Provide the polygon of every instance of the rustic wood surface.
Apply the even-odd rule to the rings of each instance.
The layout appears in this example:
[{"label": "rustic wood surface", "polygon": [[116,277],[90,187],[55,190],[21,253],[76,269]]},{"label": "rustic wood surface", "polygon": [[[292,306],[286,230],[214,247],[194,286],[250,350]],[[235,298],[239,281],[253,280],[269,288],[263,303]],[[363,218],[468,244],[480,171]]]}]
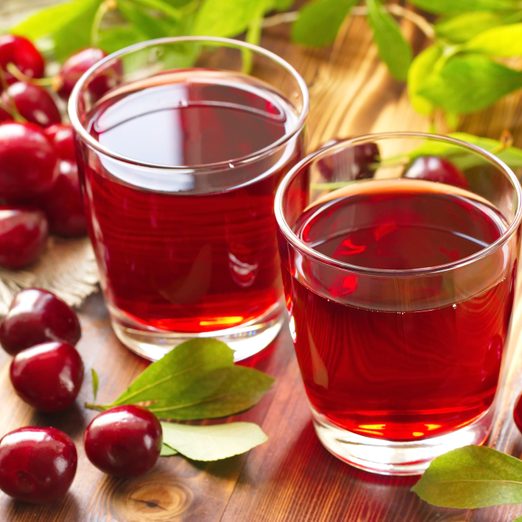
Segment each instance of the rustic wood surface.
[{"label": "rustic wood surface", "polygon": [[[197,464],[178,457],[163,459],[146,477],[126,481],[109,478],[90,465],[85,457],[81,443],[83,430],[94,414],[81,407],[82,401],[90,399],[90,379],[87,375],[76,409],[60,415],[39,415],[15,397],[8,379],[8,356],[0,355],[0,402],[2,406],[1,433],[25,425],[53,425],[68,432],[77,442],[80,458],[77,475],[70,492],[62,503],[50,506],[30,506],[13,501],[0,493],[0,521],[135,522],[186,520],[195,521],[343,521],[356,522],[463,521],[509,521],[522,514],[522,505],[469,511],[438,509],[421,502],[409,489],[416,479],[379,477],[356,470],[331,457],[321,446],[314,434],[289,335],[285,330],[273,345],[250,363],[278,378],[274,388],[253,411],[237,417],[259,422],[270,438],[267,443],[245,455],[214,464]],[[356,19],[346,24],[333,49],[317,51],[303,50],[289,44],[287,27],[270,28],[263,44],[288,59],[304,76],[311,90],[312,108],[307,130],[311,147],[334,136],[389,130],[427,130],[428,122],[411,110],[403,85],[393,81],[378,60],[364,20]],[[99,400],[107,401],[116,397],[146,364],[121,346],[111,331],[102,297],[98,295],[88,299],[80,311],[84,334],[79,346],[87,369],[95,367],[101,377]],[[509,355],[495,426],[489,444],[517,456],[522,456],[522,437],[511,420],[511,408],[516,395],[522,388],[521,360],[522,346],[518,333],[522,325],[522,305],[515,308]],[[463,129],[496,138],[507,127],[520,145],[522,138],[522,97],[514,95],[508,98],[492,110],[465,118]],[[421,36],[407,23],[404,27],[417,47],[424,45]],[[16,5],[13,0],[3,0],[7,9]],[[37,4],[26,0],[21,4]]]}]

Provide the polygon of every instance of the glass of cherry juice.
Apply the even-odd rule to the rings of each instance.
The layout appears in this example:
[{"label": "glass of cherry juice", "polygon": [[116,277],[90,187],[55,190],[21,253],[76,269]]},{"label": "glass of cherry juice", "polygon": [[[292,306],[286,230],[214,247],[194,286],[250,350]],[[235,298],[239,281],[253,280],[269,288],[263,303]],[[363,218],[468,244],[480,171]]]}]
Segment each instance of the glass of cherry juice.
[{"label": "glass of cherry juice", "polygon": [[250,356],[271,343],[281,327],[283,306],[273,204],[276,187],[284,174],[302,156],[303,126],[308,111],[308,95],[305,83],[293,67],[274,54],[262,48],[234,40],[202,37],[181,37],[144,42],[116,52],[94,66],[79,81],[71,97],[68,111],[77,136],[80,170],[89,222],[89,229],[114,330],[125,346],[150,359],[157,359],[182,341],[199,336],[223,339],[235,350],[236,361]]},{"label": "glass of cherry juice", "polygon": [[479,148],[454,139],[419,133],[392,133],[372,135],[330,144],[304,159],[285,176],[276,195],[275,205],[284,283],[290,316],[290,328],[317,435],[328,451],[354,466],[376,473],[404,475],[421,473],[433,458],[456,447],[484,442],[489,433],[513,303],[521,214],[521,188],[513,172],[497,158]]}]

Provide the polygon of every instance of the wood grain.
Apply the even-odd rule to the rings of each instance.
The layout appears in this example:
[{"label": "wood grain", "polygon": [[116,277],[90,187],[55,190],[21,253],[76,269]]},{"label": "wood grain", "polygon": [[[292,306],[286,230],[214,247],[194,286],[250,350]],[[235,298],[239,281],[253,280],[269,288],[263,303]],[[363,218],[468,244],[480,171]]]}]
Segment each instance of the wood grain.
[{"label": "wood grain", "polygon": [[[220,463],[196,464],[179,457],[164,459],[144,478],[126,481],[107,478],[86,461],[81,442],[83,429],[93,414],[80,406],[60,416],[36,414],[13,394],[8,378],[8,356],[0,354],[0,399],[2,406],[1,432],[27,424],[54,425],[70,433],[77,442],[80,458],[77,476],[66,499],[57,505],[40,507],[21,504],[0,495],[0,521],[135,522],[187,520],[201,522],[222,520],[227,522],[246,521],[262,522],[291,521],[407,522],[508,521],[522,514],[522,505],[469,511],[438,509],[421,502],[408,490],[416,479],[378,477],[356,470],[331,457],[321,446],[314,434],[289,335],[285,330],[270,348],[249,363],[277,377],[277,384],[255,409],[238,417],[259,422],[270,437],[269,442],[245,455]],[[426,130],[429,123],[411,109],[403,85],[392,80],[377,57],[364,21],[357,18],[346,23],[333,49],[308,50],[289,45],[287,27],[272,27],[264,40],[264,45],[288,59],[305,77],[312,95],[312,108],[307,126],[310,148],[332,137],[388,130]],[[102,298],[98,295],[90,298],[80,311],[84,334],[79,346],[87,368],[95,367],[101,376],[100,401],[116,397],[146,364],[121,346],[112,333]],[[521,355],[522,345],[518,335],[522,322],[522,307],[519,303],[515,310],[505,380],[491,444],[516,456],[522,456],[522,437],[513,425],[510,412],[515,396],[522,387]],[[463,129],[497,138],[504,129],[510,129],[517,143],[522,145],[522,96],[513,94],[489,111],[463,118]],[[78,405],[90,398],[90,382],[87,376]],[[415,46],[422,47],[422,40],[413,28],[405,25]],[[15,5],[12,0],[7,0],[7,7]]]}]

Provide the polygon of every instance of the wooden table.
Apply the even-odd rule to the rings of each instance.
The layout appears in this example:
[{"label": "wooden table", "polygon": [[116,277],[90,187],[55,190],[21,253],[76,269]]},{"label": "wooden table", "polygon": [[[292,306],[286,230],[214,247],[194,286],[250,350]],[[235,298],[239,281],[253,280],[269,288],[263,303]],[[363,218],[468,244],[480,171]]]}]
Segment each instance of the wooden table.
[{"label": "wooden table", "polygon": [[[81,442],[84,428],[94,414],[79,405],[90,398],[90,377],[86,378],[77,407],[63,415],[39,415],[19,400],[12,391],[8,377],[8,356],[0,355],[0,402],[2,406],[1,433],[25,425],[53,425],[68,432],[77,441],[80,458],[76,479],[64,502],[53,506],[30,506],[15,502],[0,493],[0,521],[137,522],[187,520],[201,522],[217,520],[259,522],[292,521],[406,522],[411,521],[508,521],[522,514],[522,505],[471,511],[437,509],[422,502],[408,490],[416,478],[386,478],[361,472],[333,458],[321,446],[314,433],[289,335],[284,331],[276,341],[256,362],[257,367],[277,377],[276,387],[253,410],[237,418],[259,422],[271,439],[248,454],[217,463],[197,464],[178,457],[163,459],[146,477],[125,481],[108,478],[86,461]],[[303,74],[311,90],[312,108],[307,130],[311,147],[334,136],[389,130],[427,130],[428,122],[411,110],[403,85],[393,81],[378,60],[364,20],[356,19],[346,24],[333,49],[314,51],[303,50],[289,45],[287,28],[279,26],[268,31],[263,44],[288,59]],[[95,367],[101,376],[99,400],[103,402],[115,398],[146,364],[119,344],[111,331],[102,298],[98,295],[88,299],[80,312],[84,334],[79,345],[87,369]],[[522,324],[522,305],[515,309],[510,348],[510,362],[501,395],[498,416],[489,442],[492,446],[517,456],[522,456],[522,437],[511,421],[511,408],[516,395],[522,388],[522,342],[518,342],[518,333]],[[505,127],[510,129],[521,144],[522,128],[518,114],[522,113],[522,96],[513,95],[488,112],[464,118],[462,129],[497,138]],[[423,44],[421,36],[406,24],[405,28],[418,48]]]}]

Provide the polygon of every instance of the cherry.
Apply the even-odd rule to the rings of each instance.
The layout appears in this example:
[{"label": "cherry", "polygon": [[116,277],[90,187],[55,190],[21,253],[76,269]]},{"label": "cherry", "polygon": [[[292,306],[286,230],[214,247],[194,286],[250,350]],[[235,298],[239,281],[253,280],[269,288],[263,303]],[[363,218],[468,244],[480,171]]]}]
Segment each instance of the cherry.
[{"label": "cherry", "polygon": [[514,421],[518,429],[522,432],[522,393],[518,398],[516,402],[514,407],[513,414]]},{"label": "cherry", "polygon": [[0,342],[5,350],[13,355],[29,347],[49,341],[60,341],[75,345],[81,337],[81,326],[75,313],[66,303],[50,292],[36,288],[22,290],[16,295],[0,327]]},{"label": "cherry", "polygon": [[97,467],[105,473],[122,477],[132,477],[140,475],[148,471],[155,465],[160,453],[162,442],[162,430],[159,421],[150,411],[137,406],[127,405],[117,407],[100,414],[91,421],[84,434],[84,444],[87,457]]},{"label": "cherry", "polygon": [[6,110],[4,108],[0,107],[0,123],[8,121],[12,121],[13,119],[12,115]]},{"label": "cherry", "polygon": [[17,80],[7,70],[8,64],[12,63],[26,76],[34,78],[39,78],[43,77],[45,70],[45,63],[41,54],[31,41],[21,36],[13,35],[4,35],[0,37],[0,67],[5,78],[8,84],[15,82]]},{"label": "cherry", "polygon": [[406,178],[419,179],[444,183],[466,189],[469,188],[468,181],[462,172],[451,162],[443,158],[435,156],[423,156],[415,159],[402,176]]},{"label": "cherry", "polygon": [[56,342],[50,342],[31,347],[15,355],[10,366],[10,376],[12,384],[19,396],[27,403],[40,411],[49,412],[56,412],[65,410],[74,402],[79,392],[83,380],[84,368],[82,360],[76,349],[68,343]]},{"label": "cherry", "polygon": [[0,441],[0,489],[15,499],[31,503],[42,503],[51,502],[61,499],[67,492],[75,476],[77,465],[77,452],[74,444],[70,437],[58,429],[50,427],[25,427],[9,432]]},{"label": "cherry", "polygon": [[[372,142],[369,142],[346,147],[338,152],[324,157],[317,161],[317,166],[322,175],[327,180],[333,180],[337,171],[342,172],[344,176],[349,173],[349,179],[365,179],[372,178],[375,172],[375,168],[374,164],[378,164],[380,156],[378,145]],[[343,141],[342,139],[335,138],[325,143],[321,148],[332,146]]]},{"label": "cherry", "polygon": [[[75,85],[81,76],[92,66],[107,55],[101,49],[93,48],[87,48],[73,55],[64,63],[58,76],[59,86],[57,91],[60,97],[64,99],[68,99]],[[119,67],[114,67],[109,69],[95,78],[90,82],[88,87],[89,91],[96,99],[100,98],[115,85],[117,79],[120,74]]]},{"label": "cherry", "polygon": [[57,155],[48,139],[40,128],[35,125],[28,123],[7,122],[0,125],[0,197],[9,200],[26,200],[38,195],[50,189],[56,176]]},{"label": "cherry", "polygon": [[71,126],[66,124],[55,124],[46,128],[44,132],[50,140],[54,147],[60,159],[72,162],[76,162],[76,159],[73,130]]},{"label": "cherry", "polygon": [[16,109],[21,116],[26,120],[44,127],[61,122],[61,117],[60,112],[51,94],[45,89],[37,85],[21,82],[16,82],[9,86],[3,96],[4,102],[8,107],[10,106]]},{"label": "cherry", "polygon": [[59,174],[50,190],[43,197],[43,206],[49,222],[51,232],[64,237],[77,237],[85,235],[87,230],[81,188],[78,176],[78,169],[76,164],[66,161],[60,161]]},{"label": "cherry", "polygon": [[38,258],[45,248],[47,242],[48,232],[48,226],[45,216],[42,211],[28,207],[10,206],[0,206],[0,266],[10,269],[19,269],[31,264]]}]

